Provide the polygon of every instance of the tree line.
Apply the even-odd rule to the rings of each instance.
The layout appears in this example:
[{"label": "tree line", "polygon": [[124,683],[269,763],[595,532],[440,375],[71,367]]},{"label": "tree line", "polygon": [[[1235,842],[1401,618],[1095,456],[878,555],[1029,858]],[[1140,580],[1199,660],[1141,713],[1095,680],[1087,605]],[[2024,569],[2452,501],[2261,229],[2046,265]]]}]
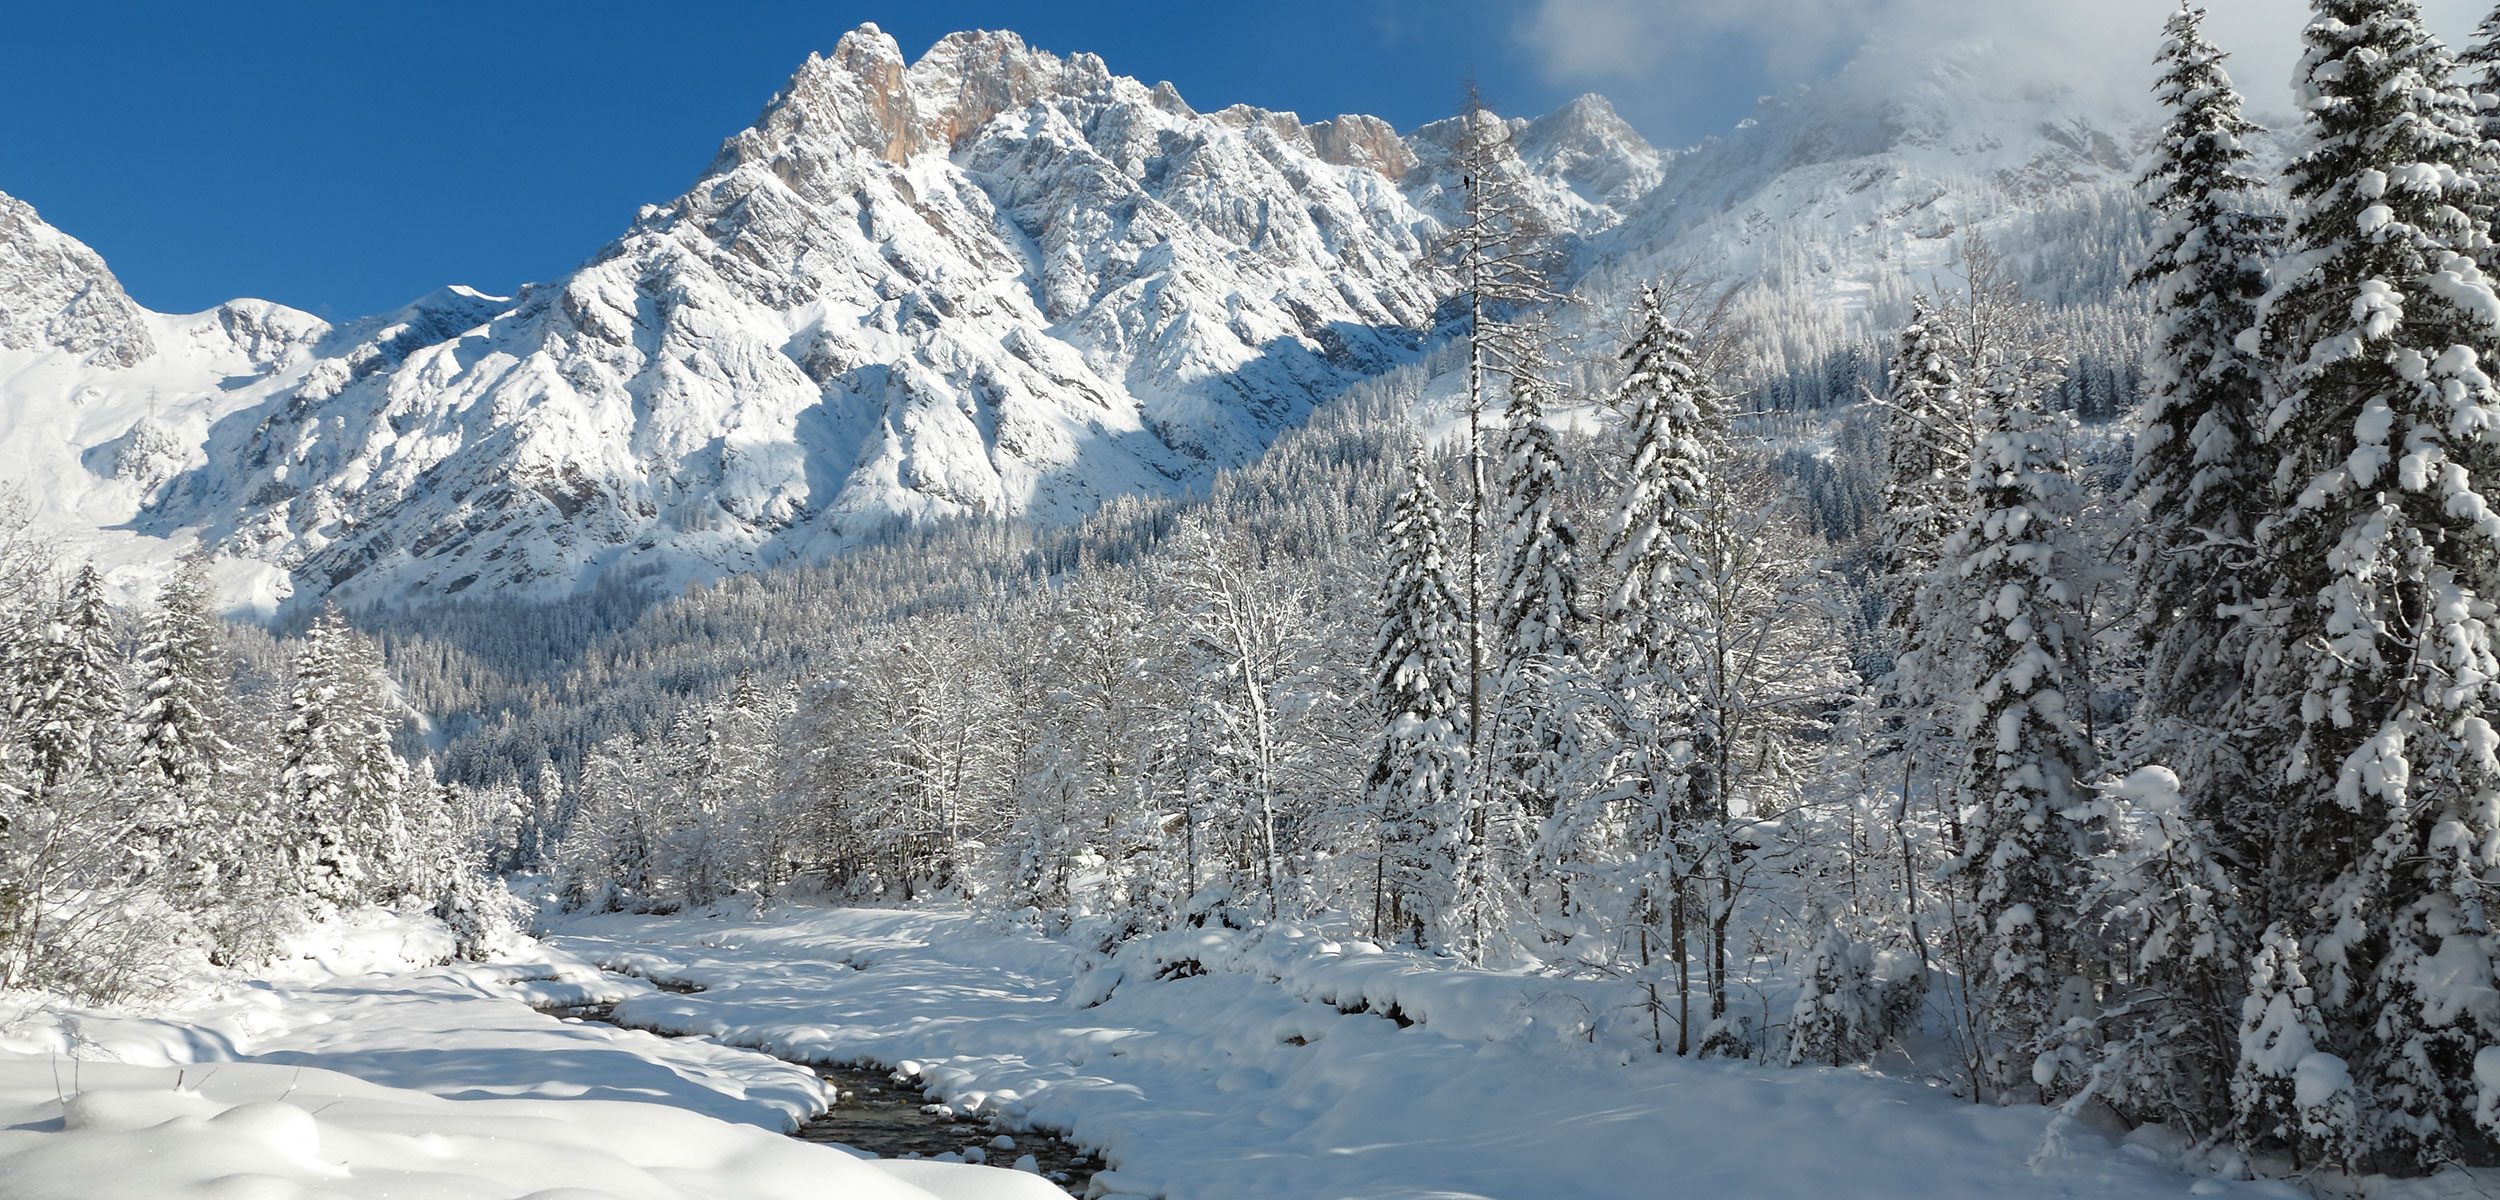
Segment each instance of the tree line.
[{"label": "tree line", "polygon": [[58,577],[51,549],[26,535],[22,515],[0,522],[0,753],[0,989],[37,988],[90,1000],[127,1000],[162,993],[209,964],[252,965],[284,954],[290,938],[316,920],[377,902],[436,913],[460,936],[458,952],[475,956],[519,918],[509,894],[489,876],[498,845],[513,841],[523,800],[518,788],[476,790],[437,781],[429,764],[410,764],[397,749],[407,719],[376,645],[330,609],[288,651],[263,633],[221,620],[205,569],[196,561],[170,578],[143,612],[121,611],[94,565]]}]

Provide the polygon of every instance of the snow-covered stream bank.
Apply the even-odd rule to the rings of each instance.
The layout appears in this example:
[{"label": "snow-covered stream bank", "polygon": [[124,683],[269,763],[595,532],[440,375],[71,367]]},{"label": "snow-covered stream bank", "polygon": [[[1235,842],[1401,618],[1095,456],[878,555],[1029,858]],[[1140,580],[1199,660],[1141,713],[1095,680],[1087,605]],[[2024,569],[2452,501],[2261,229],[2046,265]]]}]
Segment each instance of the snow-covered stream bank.
[{"label": "snow-covered stream bank", "polygon": [[[879,1157],[1009,1165],[1044,1176],[1077,1196],[1086,1195],[1099,1161],[1061,1139],[1029,1129],[994,1132],[988,1125],[971,1123],[948,1105],[925,1103],[924,1086],[917,1077],[899,1074],[888,1064],[819,1063],[806,1065],[825,1083],[830,1106],[805,1121],[791,1136]],[[537,1011],[561,1020],[618,1026],[614,1001],[576,1002],[575,996],[537,1005]],[[691,984],[661,984],[660,990],[686,994],[702,990]]]},{"label": "snow-covered stream bank", "polygon": [[515,946],[515,963],[416,968],[449,952],[449,938],[429,922],[365,921],[281,976],[145,1017],[19,1004],[0,1026],[0,1196],[12,1200],[299,1200],[384,1197],[415,1200],[1041,1200],[1062,1194],[1035,1175],[945,1163],[872,1161],[786,1135],[831,1099],[817,1073],[748,1050],[548,1017],[534,1007],[612,1003],[657,990],[535,946]]},{"label": "snow-covered stream bank", "polygon": [[1110,968],[1061,943],[993,931],[963,912],[781,908],[754,919],[603,916],[562,925],[549,944],[586,961],[701,986],[700,993],[635,992],[617,1005],[623,1023],[762,1049],[797,1062],[888,1062],[920,1076],[958,1113],[1010,1127],[1052,1129],[1106,1158],[1093,1194],[1220,1200],[1242,1197],[1921,1197],[2304,1196],[2290,1186],[2192,1177],[2154,1137],[2117,1142],[2036,1108],[1990,1108],[1868,1073],[1644,1058],[1625,1065],[1614,1051],[1567,1039],[1592,998],[1569,987],[1483,973],[1433,971],[1397,957],[1280,934],[1184,933]]},{"label": "snow-covered stream bank", "polygon": [[[995,1166],[1012,1161],[990,1139],[1014,1130],[1017,1155],[1054,1133],[1107,1168],[1079,1185],[1091,1196],[1362,1198],[1916,1197],[1920,1200],[2217,1195],[2306,1197],[2291,1185],[2198,1177],[2151,1131],[2114,1139],[2036,1108],[1977,1107],[1938,1089],[1867,1073],[1628,1055],[1590,1021],[1604,989],[1437,966],[1300,931],[1184,930],[1158,936],[1109,962],[1062,943],[998,930],[959,910],[834,910],[784,905],[760,915],[601,916],[568,921],[502,963],[419,968],[441,948],[409,942],[409,926],[378,923],[300,970],[154,1017],[21,1010],[0,1035],[0,1198],[415,1197],[421,1200],[770,1200],[835,1197],[1039,1200],[1064,1194],[1035,1174],[933,1160],[980,1145]],[[928,1158],[868,1160],[788,1135],[883,1071],[819,1072],[824,1064],[893,1066],[928,1088],[954,1120],[925,1120],[908,1083],[874,1100]],[[2395,1186],[2373,1197],[2466,1195],[2475,1181],[2460,1176]],[[622,1028],[541,1011],[612,1012]]]}]

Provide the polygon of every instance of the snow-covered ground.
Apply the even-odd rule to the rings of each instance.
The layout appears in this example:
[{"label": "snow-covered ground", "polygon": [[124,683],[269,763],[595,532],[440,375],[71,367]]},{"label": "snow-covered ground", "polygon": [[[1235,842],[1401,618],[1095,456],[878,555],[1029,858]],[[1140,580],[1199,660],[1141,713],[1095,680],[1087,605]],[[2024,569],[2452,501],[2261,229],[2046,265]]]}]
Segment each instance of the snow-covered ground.
[{"label": "snow-covered ground", "polygon": [[[845,910],[781,904],[761,913],[585,917],[507,947],[509,962],[433,966],[451,947],[439,925],[375,918],[328,930],[318,952],[262,980],[203,994],[146,1017],[16,1003],[0,1028],[0,1197],[506,1197],[536,1200],[871,1197],[1031,1200],[1061,1194],[1035,1175],[951,1163],[866,1160],[784,1135],[831,1099],[805,1062],[877,1061],[915,1072],[956,1112],[1008,1128],[1054,1130],[1106,1160],[1092,1194],[1194,1198],[1315,1197],[2100,1197],[2311,1195],[2286,1183],[2227,1180],[2189,1172],[2155,1130],[2117,1138],[2035,1107],[1978,1107],[1936,1088],[1860,1070],[1794,1069],[1627,1054],[1591,1011],[1609,1001],[1605,988],[1439,966],[1298,928],[1181,930],[1143,940],[1110,961],[952,909]],[[2473,1194],[2474,1181],[2455,1175],[2370,1190],[2390,1200]],[[536,1008],[611,1003],[626,1029],[543,1016]]]},{"label": "snow-covered ground", "polygon": [[603,917],[573,921],[549,940],[561,951],[649,977],[701,985],[701,993],[635,992],[617,1007],[620,1022],[755,1047],[802,1061],[874,1060],[917,1070],[953,1107],[1015,1127],[1048,1127],[1101,1152],[1113,1168],[1095,1178],[1097,1193],[1197,1197],[1915,1196],[1927,1200],[1968,1197],[2305,1196],[2289,1186],[2192,1177],[2150,1136],[2118,1141],[2035,1107],[1979,1107],[1935,1089],[1861,1072],[1623,1056],[1585,1041],[1591,992],[1513,976],[1447,970],[1298,932],[1182,931],[1089,971],[1087,955],[1042,938],[997,932],[964,912],[788,909],[754,919]]},{"label": "snow-covered ground", "polygon": [[431,922],[364,921],[279,976],[146,1017],[17,1005],[0,1034],[0,1194],[11,1200],[212,1197],[234,1200],[352,1197],[566,1200],[770,1200],[829,1197],[1030,1200],[1062,1194],[1036,1176],[980,1167],[873,1163],[784,1134],[829,1099],[813,1073],[749,1051],[545,1017],[530,1006],[622,1000],[648,987],[522,943],[513,964],[417,967],[449,953],[449,935]]}]

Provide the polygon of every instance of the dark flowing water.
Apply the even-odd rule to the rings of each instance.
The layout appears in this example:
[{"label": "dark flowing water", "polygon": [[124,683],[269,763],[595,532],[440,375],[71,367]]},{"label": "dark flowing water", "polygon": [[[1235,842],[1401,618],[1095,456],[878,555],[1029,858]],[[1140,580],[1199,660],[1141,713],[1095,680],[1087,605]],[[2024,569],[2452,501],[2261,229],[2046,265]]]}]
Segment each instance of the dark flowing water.
[{"label": "dark flowing water", "polygon": [[[883,1158],[935,1158],[948,1154],[998,1167],[1013,1167],[1022,1156],[1031,1156],[1040,1174],[1079,1197],[1103,1164],[1075,1146],[1045,1134],[996,1130],[980,1122],[963,1120],[942,1105],[927,1102],[920,1088],[909,1080],[898,1080],[886,1066],[870,1063],[830,1065],[806,1064],[835,1088],[838,1098],[832,1108],[805,1123],[793,1136],[808,1141],[843,1146]],[[538,1011],[560,1018],[621,1027],[613,1018],[613,1004],[545,1007]],[[688,993],[701,989],[681,986],[663,989]],[[996,1142],[1001,1137],[1013,1142],[1012,1147]]]},{"label": "dark flowing water", "polygon": [[[818,1075],[838,1087],[840,1098],[834,1107],[805,1124],[795,1135],[804,1140],[837,1144],[884,1157],[931,1157],[977,1149],[990,1166],[1011,1167],[1023,1156],[1033,1156],[1040,1173],[1074,1194],[1081,1195],[1101,1163],[1058,1138],[1030,1132],[998,1131],[978,1122],[962,1121],[939,1105],[926,1103],[920,1088],[910,1081],[897,1081],[886,1067],[874,1064],[815,1066]],[[997,1143],[1001,1137],[1013,1142],[1012,1147]]]}]

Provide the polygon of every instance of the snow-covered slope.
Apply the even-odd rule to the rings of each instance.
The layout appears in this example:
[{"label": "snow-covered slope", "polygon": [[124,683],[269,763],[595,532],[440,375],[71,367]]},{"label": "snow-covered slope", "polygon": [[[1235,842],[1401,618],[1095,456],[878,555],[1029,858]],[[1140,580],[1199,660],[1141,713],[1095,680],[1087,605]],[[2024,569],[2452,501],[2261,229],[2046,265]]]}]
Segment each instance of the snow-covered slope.
[{"label": "snow-covered slope", "polygon": [[[0,493],[0,504],[25,504],[44,532],[68,538],[71,552],[96,561],[124,581],[151,578],[170,560],[199,547],[196,533],[172,530],[169,537],[137,535],[127,525],[169,479],[210,465],[202,448],[213,426],[264,404],[302,370],[329,327],[317,318],[280,305],[241,299],[202,313],[172,316],[149,312],[131,301],[97,254],[44,222],[30,205],[0,193]],[[218,574],[229,596],[240,603],[266,605],[289,590],[282,573],[249,559],[221,561]]]},{"label": "snow-covered slope", "polygon": [[[604,575],[669,584],[835,553],[895,519],[1012,514],[1067,521],[1119,493],[1186,490],[1249,458],[1338,389],[1412,358],[1441,325],[1450,284],[1427,250],[1452,204],[1454,119],[1405,134],[1359,114],[1314,123],[1243,106],[1198,113],[1170,86],[1116,76],[1093,55],[1056,56],[1003,32],[951,34],[914,62],[872,25],[808,62],[681,198],[654,207],[572,273],[502,300],[455,287],[337,329],[283,307],[245,300],[182,318],[133,305],[93,252],[0,199],[0,483],[20,482],[79,551],[130,565],[212,545],[264,605],[287,593],[420,603],[451,597],[564,595]],[[1730,136],[1672,156],[1653,149],[1594,95],[1509,127],[1552,224],[1568,236],[1597,323],[1636,279],[1682,261],[1755,286],[1754,312],[1864,331],[1884,299],[1946,265],[1959,232],[1985,227],[2060,288],[2114,277],[2121,252],[2091,220],[2078,244],[2043,254],[2073,205],[2126,208],[2140,124],[1985,80],[1964,48],[1900,83],[1900,61],[1870,56],[1825,85],[1773,98]]]},{"label": "snow-covered slope", "polygon": [[2140,210],[2132,191],[2156,116],[2149,104],[2119,109],[2054,85],[2008,79],[1989,66],[1996,48],[1979,42],[1918,47],[1872,46],[1828,81],[1765,98],[1738,128],[1673,157],[1657,187],[1592,249],[1608,281],[1656,273],[1671,263],[1692,262],[1726,279],[1759,281],[1788,300],[1833,316],[1863,318],[1882,296],[1951,272],[1960,237],[1979,232],[2019,259],[2048,255],[2030,284],[2052,302],[2104,297],[2116,280],[2113,257],[2124,249],[2092,240],[2070,246],[2060,215],[2114,205],[2132,219]]}]

